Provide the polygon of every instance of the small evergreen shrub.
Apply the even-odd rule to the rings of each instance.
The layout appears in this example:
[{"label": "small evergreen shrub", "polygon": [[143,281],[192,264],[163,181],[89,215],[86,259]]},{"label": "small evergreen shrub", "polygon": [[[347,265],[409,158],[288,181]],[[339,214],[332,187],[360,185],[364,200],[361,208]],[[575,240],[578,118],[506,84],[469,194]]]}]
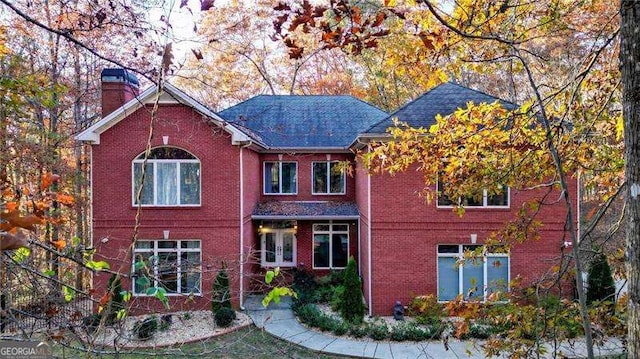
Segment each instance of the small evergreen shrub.
[{"label": "small evergreen shrub", "polygon": [[92,334],[96,332],[96,331],[99,327],[101,319],[101,315],[100,315],[96,313],[90,315],[83,318],[82,321],[84,327],[87,332],[87,333]]},{"label": "small evergreen shrub", "polygon": [[339,286],[332,287],[332,295],[330,299],[330,306],[333,311],[339,311],[342,303],[342,299],[344,295],[345,287],[342,285],[337,285]]},{"label": "small evergreen shrub", "polygon": [[587,303],[590,304],[596,301],[602,302],[604,301],[615,302],[615,285],[611,270],[605,255],[601,253],[594,258],[589,267],[587,285],[588,283],[587,292]]},{"label": "small evergreen shrub", "polygon": [[217,274],[213,284],[212,298],[211,303],[212,307],[212,311],[215,315],[221,308],[231,308],[231,300],[229,279],[226,268],[226,265],[223,261],[222,267]]},{"label": "small evergreen shrub", "polygon": [[373,323],[369,325],[368,332],[369,337],[375,340],[382,340],[386,339],[389,335],[389,329],[386,323],[382,322],[378,322],[380,323]]},{"label": "small evergreen shrub", "polygon": [[142,340],[146,340],[151,339],[158,329],[158,322],[155,316],[150,317],[136,322],[133,327],[133,332],[138,338]]},{"label": "small evergreen shrub", "polygon": [[318,319],[322,314],[320,310],[313,304],[309,303],[303,305],[297,306],[294,310],[300,321],[310,326],[316,326]]},{"label": "small evergreen shrub", "polygon": [[117,316],[119,311],[124,308],[124,299],[122,293],[121,295],[122,289],[121,280],[115,275],[117,274],[112,274],[108,282],[107,288],[110,294],[110,299],[104,312],[104,315],[106,315],[106,324],[110,325],[114,324],[117,320]]},{"label": "small evergreen shrub", "polygon": [[231,325],[236,318],[236,314],[234,310],[230,308],[224,307],[222,307],[215,313],[214,318],[216,325],[222,327],[227,327]]},{"label": "small evergreen shrub", "polygon": [[159,329],[161,330],[159,331],[164,331],[168,330],[171,326],[172,322],[172,315],[170,314],[166,314],[168,315],[163,315],[161,318],[160,325]]},{"label": "small evergreen shrub", "polygon": [[365,307],[363,298],[361,282],[357,272],[357,269],[355,259],[351,256],[345,269],[343,275],[343,281],[344,291],[340,299],[340,313],[343,319],[348,322],[354,324],[360,324],[363,320],[365,312]]},{"label": "small evergreen shrub", "polygon": [[299,296],[293,300],[292,308],[295,312],[295,308],[309,303],[313,303],[317,302],[317,291],[318,285],[314,279],[314,275],[309,271],[294,269],[293,276],[293,281],[292,288]]},{"label": "small evergreen shrub", "polygon": [[333,334],[340,336],[344,335],[349,332],[350,325],[340,320],[335,320],[332,330]]},{"label": "small evergreen shrub", "polygon": [[352,325],[349,330],[349,335],[350,335],[356,338],[362,338],[368,335],[368,327],[364,325]]}]

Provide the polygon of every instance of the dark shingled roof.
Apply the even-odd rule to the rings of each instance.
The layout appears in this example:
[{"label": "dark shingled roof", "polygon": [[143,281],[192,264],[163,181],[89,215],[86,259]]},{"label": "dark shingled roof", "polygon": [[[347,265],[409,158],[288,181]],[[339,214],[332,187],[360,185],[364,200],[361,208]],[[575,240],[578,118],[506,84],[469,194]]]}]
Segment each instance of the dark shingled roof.
[{"label": "dark shingled roof", "polygon": [[259,95],[223,111],[218,114],[231,123],[248,129],[266,145],[273,148],[287,148],[291,149],[320,147],[333,148],[347,148],[356,138],[360,133],[388,116],[388,114],[377,108],[351,96],[279,96]]},{"label": "dark shingled roof", "polygon": [[359,217],[359,213],[358,208],[355,202],[319,201],[267,201],[258,203],[252,214],[252,218],[257,219],[284,219],[288,218],[293,219],[347,218],[355,218]]},{"label": "dark shingled roof", "polygon": [[448,82],[434,88],[412,101],[408,103],[390,115],[386,118],[365,131],[365,133],[381,134],[386,132],[386,129],[393,126],[393,119],[398,118],[401,122],[405,122],[414,127],[420,127],[427,128],[435,123],[435,118],[437,114],[444,116],[448,115],[454,112],[459,108],[466,108],[469,100],[476,104],[485,103],[492,103],[498,100],[505,109],[513,109],[517,107],[515,104],[481,92],[454,83]]}]

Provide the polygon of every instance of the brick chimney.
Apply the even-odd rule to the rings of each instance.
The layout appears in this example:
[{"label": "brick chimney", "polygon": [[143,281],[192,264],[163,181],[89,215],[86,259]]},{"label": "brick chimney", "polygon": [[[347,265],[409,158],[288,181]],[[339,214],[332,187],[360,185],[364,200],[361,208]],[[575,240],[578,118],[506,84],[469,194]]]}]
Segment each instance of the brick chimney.
[{"label": "brick chimney", "polygon": [[133,99],[139,94],[139,83],[137,77],[125,69],[117,68],[110,69],[103,69],[101,73],[101,80],[102,116],[103,118]]}]

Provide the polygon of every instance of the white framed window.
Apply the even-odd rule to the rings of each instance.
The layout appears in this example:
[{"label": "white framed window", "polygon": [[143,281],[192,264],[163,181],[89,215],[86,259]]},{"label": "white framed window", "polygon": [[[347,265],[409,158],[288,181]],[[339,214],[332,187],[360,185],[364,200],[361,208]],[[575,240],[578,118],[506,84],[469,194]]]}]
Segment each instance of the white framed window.
[{"label": "white framed window", "polygon": [[349,224],[335,224],[330,222],[328,223],[321,223],[313,224],[313,269],[330,269],[345,268],[349,258]]},{"label": "white framed window", "polygon": [[508,253],[484,253],[484,255],[465,259],[463,254],[467,251],[473,251],[481,247],[481,245],[438,245],[437,254],[438,301],[452,301],[459,295],[463,295],[464,299],[486,300],[489,295],[496,292],[508,292],[510,277],[510,258]]},{"label": "white framed window", "polygon": [[336,194],[338,195],[345,194],[345,172],[339,161],[324,161],[322,162],[312,162],[312,180],[313,178],[312,194],[316,195],[327,194],[331,195]]},{"label": "white framed window", "polygon": [[496,194],[490,194],[488,190],[484,189],[482,194],[482,198],[459,198],[457,202],[455,202],[443,194],[445,185],[438,179],[437,186],[437,207],[450,208],[456,205],[461,205],[466,208],[472,208],[476,207],[481,208],[510,208],[510,188],[505,185],[499,185]]},{"label": "white framed window", "polygon": [[142,184],[142,192],[140,198],[141,205],[146,206],[199,206],[201,202],[201,188],[200,161],[192,154],[184,150],[173,147],[159,147],[152,149],[144,170],[145,174],[144,185],[141,181],[143,171],[144,153],[137,157],[132,164],[132,202],[134,206],[138,204],[137,195],[139,187]]},{"label": "white framed window", "polygon": [[297,162],[269,161],[264,162],[263,175],[263,194],[297,194]]},{"label": "white framed window", "polygon": [[132,272],[132,291],[134,295],[144,296],[150,287],[164,288],[167,295],[190,294],[201,295],[201,240],[137,240],[134,245]]}]

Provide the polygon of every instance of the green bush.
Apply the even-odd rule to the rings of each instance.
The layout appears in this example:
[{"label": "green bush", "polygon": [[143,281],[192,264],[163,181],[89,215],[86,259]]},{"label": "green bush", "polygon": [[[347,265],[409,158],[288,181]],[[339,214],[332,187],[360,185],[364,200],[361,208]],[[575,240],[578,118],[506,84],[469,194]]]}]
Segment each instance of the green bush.
[{"label": "green bush", "polygon": [[348,334],[356,338],[362,338],[368,335],[368,327],[364,325],[352,325],[349,330]]},{"label": "green bush", "polygon": [[343,275],[343,281],[344,291],[341,297],[340,304],[340,313],[343,319],[348,322],[354,324],[362,323],[365,312],[365,308],[362,291],[361,282],[357,272],[356,262],[354,258],[350,257],[346,268]]},{"label": "green bush", "polygon": [[588,283],[587,292],[587,303],[590,304],[596,301],[605,302],[603,301],[615,302],[615,285],[611,270],[605,255],[601,253],[596,255],[589,267],[587,285]]},{"label": "green bush", "polygon": [[143,340],[147,340],[153,337],[158,329],[158,322],[156,316],[152,316],[142,320],[136,322],[133,327],[133,332],[139,339]]},{"label": "green bush", "polygon": [[349,324],[344,322],[340,320],[335,320],[332,330],[333,334],[340,336],[344,335],[349,332],[350,326]]},{"label": "green bush", "polygon": [[226,266],[223,261],[222,267],[217,274],[213,284],[212,298],[211,303],[212,307],[212,311],[214,315],[222,308],[231,308],[231,298],[230,291],[229,278],[226,270]]},{"label": "green bush", "polygon": [[214,314],[214,319],[217,326],[222,327],[227,327],[231,325],[236,318],[236,314],[234,310],[230,308],[226,307],[222,307]]},{"label": "green bush", "polygon": [[339,286],[332,287],[332,295],[329,302],[330,306],[333,311],[339,311],[341,307],[342,301],[342,299],[344,295],[345,287],[342,285],[337,285]]},{"label": "green bush", "polygon": [[386,339],[389,335],[389,329],[386,323],[382,322],[378,322],[380,323],[373,323],[369,325],[368,330],[368,336],[373,339],[376,340],[382,340]]},{"label": "green bush", "polygon": [[82,322],[85,329],[89,334],[91,334],[95,333],[98,328],[100,324],[101,319],[101,315],[94,313],[82,319]]},{"label": "green bush", "polygon": [[295,311],[297,307],[305,305],[309,303],[317,303],[317,291],[318,285],[314,279],[314,275],[310,271],[294,269],[293,274],[293,281],[292,288],[298,294],[297,298],[294,298],[292,308]]},{"label": "green bush", "polygon": [[432,295],[428,295],[424,296],[415,297],[409,305],[407,311],[407,315],[414,317],[419,324],[430,325],[437,325],[441,324],[444,313],[442,305],[437,302],[437,298]]},{"label": "green bush", "polygon": [[159,327],[160,331],[166,331],[170,328],[173,321],[173,319],[172,314],[168,314],[161,316],[160,325]]},{"label": "green bush", "polygon": [[124,309],[124,299],[122,294],[122,290],[121,281],[116,274],[112,274],[108,282],[107,288],[110,295],[110,299],[102,315],[106,315],[106,320],[105,324],[110,325],[114,324],[117,320],[117,315],[120,310]]},{"label": "green bush", "polygon": [[311,326],[316,326],[318,319],[322,314],[320,310],[313,304],[309,303],[305,303],[307,304],[300,305],[294,308],[294,312],[298,317],[300,321]]}]

